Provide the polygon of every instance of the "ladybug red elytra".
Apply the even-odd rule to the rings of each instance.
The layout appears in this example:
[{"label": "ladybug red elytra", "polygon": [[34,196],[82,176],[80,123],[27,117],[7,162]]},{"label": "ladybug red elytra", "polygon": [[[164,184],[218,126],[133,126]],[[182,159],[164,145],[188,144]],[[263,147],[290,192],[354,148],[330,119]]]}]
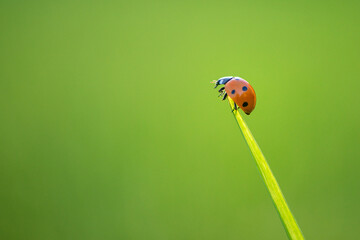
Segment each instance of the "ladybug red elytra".
[{"label": "ladybug red elytra", "polygon": [[224,101],[228,95],[234,102],[234,109],[232,110],[237,110],[239,106],[248,116],[254,109],[256,104],[256,95],[254,90],[250,84],[242,78],[238,77],[229,76],[227,77],[223,77],[215,81],[215,88],[220,85],[225,85],[219,90],[220,94],[219,96],[223,96]]}]

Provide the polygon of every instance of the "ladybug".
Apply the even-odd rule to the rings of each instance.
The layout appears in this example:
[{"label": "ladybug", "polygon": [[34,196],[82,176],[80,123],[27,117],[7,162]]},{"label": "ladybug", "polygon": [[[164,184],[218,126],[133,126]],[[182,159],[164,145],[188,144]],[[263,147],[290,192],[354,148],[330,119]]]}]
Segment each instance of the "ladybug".
[{"label": "ladybug", "polygon": [[256,95],[254,90],[250,84],[242,78],[238,77],[229,76],[227,77],[223,77],[217,80],[218,81],[214,80],[215,84],[215,88],[220,85],[226,85],[219,89],[220,95],[218,96],[222,96],[224,101],[228,95],[234,102],[234,107],[233,111],[238,109],[239,106],[248,116],[254,109],[256,104]]}]

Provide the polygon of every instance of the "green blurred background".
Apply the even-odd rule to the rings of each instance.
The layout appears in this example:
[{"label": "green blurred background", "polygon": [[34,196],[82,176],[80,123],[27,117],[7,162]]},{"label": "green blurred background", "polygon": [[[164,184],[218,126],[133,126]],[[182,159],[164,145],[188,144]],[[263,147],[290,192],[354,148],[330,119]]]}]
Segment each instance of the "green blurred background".
[{"label": "green blurred background", "polygon": [[251,155],[226,102],[221,102],[210,81],[228,75],[241,76],[251,83],[257,94],[257,108],[245,119],[262,149],[304,234],[307,239],[355,239],[359,231],[360,197],[359,164],[360,34],[359,1],[199,1],[141,1],[1,1],[0,6],[0,165],[0,239],[88,239],[180,239],[286,239],[286,234]]}]

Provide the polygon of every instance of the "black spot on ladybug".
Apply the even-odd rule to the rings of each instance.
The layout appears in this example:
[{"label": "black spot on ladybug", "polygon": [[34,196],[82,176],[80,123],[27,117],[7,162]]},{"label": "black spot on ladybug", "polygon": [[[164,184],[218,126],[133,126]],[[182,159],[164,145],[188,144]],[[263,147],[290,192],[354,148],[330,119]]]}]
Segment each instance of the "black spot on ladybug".
[{"label": "black spot on ladybug", "polygon": [[245,91],[247,91],[248,88],[245,86],[243,86],[242,90]]},{"label": "black spot on ladybug", "polygon": [[248,106],[248,102],[245,102],[241,105],[244,107]]},{"label": "black spot on ladybug", "polygon": [[235,94],[235,90],[233,90],[232,89],[231,94]]}]

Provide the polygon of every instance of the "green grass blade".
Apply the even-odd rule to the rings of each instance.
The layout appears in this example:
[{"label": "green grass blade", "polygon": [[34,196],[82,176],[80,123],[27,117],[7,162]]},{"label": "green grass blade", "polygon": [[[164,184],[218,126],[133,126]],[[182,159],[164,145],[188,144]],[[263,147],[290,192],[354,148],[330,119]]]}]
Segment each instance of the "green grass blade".
[{"label": "green grass blade", "polygon": [[[233,111],[235,117],[239,126],[248,145],[264,180],[264,181],[282,221],[283,224],[289,238],[290,239],[304,239],[304,238],[300,229],[287,204],[285,199],[275,178],[266,160],[248,127],[238,111]],[[235,105],[231,98],[228,97],[231,109]]]}]

